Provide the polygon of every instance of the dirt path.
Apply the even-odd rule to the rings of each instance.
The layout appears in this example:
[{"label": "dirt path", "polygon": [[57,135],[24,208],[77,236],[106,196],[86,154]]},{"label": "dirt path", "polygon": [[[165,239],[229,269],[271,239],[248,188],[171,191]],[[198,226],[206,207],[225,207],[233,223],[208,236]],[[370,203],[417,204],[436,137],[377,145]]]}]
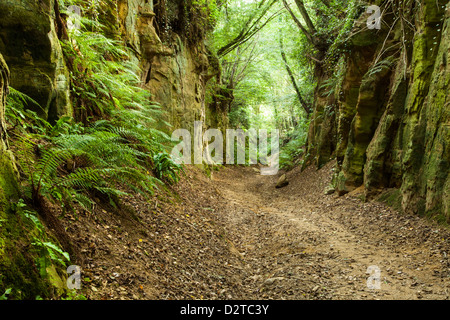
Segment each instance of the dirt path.
[{"label": "dirt path", "polygon": [[[136,194],[124,199],[124,207],[114,209],[108,206],[99,206],[93,214],[81,211],[75,216],[67,213],[64,218],[65,227],[84,255],[82,293],[90,299],[228,299],[247,299],[251,300],[282,299],[448,299],[450,290],[450,273],[448,255],[450,251],[450,231],[432,224],[418,217],[402,215],[379,203],[364,203],[354,194],[341,197],[323,194],[324,189],[330,182],[332,163],[318,171],[311,167],[300,173],[298,169],[288,173],[289,185],[281,189],[275,189],[276,176],[262,176],[251,167],[226,167],[214,173],[211,180],[196,168],[187,168],[187,174],[171,191],[160,188],[149,201]],[[369,288],[367,284],[369,276],[375,277],[368,283],[376,286],[379,278],[380,288]]]},{"label": "dirt path", "polygon": [[329,183],[331,164],[318,171],[311,167],[301,173],[298,169],[288,173],[289,185],[281,189],[274,189],[277,177],[262,176],[252,168],[225,168],[213,176],[213,184],[227,206],[222,210],[221,217],[229,238],[240,256],[243,265],[241,291],[244,299],[450,299],[449,231],[415,216],[402,215],[379,203],[363,203],[355,194],[342,197],[324,194],[323,190]]}]

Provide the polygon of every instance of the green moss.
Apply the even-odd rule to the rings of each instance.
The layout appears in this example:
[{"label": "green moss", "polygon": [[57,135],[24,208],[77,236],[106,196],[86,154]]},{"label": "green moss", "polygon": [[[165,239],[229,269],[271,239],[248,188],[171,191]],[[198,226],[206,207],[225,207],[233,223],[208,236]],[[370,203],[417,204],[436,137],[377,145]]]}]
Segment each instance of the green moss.
[{"label": "green moss", "polygon": [[55,265],[50,265],[50,266],[46,268],[47,275],[50,283],[53,287],[55,290],[56,295],[61,296],[65,293],[67,288],[66,284],[58,272],[57,267],[56,269]]},{"label": "green moss", "polygon": [[[50,265],[48,270],[56,272],[49,272],[46,276],[42,277],[39,270],[38,261],[41,257],[40,251],[31,244],[40,234],[35,225],[13,210],[13,205],[17,203],[19,198],[19,187],[16,178],[16,171],[12,159],[8,151],[0,151],[0,293],[4,293],[7,289],[12,288],[11,292],[8,296],[9,299],[34,299],[38,296],[44,298],[51,298],[63,293],[61,286],[61,278],[56,271],[55,266]],[[48,237],[45,233],[43,236]]]},{"label": "green moss", "polygon": [[425,215],[429,220],[434,221],[440,225],[447,227],[447,228],[450,227],[450,217],[442,212],[441,210],[437,209],[432,209],[434,210],[427,211]]},{"label": "green moss", "polygon": [[336,175],[335,184],[335,185],[339,195],[342,195],[349,192],[349,191],[346,186],[346,183],[347,179],[343,171],[341,171]]},{"label": "green moss", "polygon": [[440,41],[440,34],[443,27],[441,19],[445,11],[439,8],[444,5],[439,5],[434,0],[430,1],[425,1],[424,5],[421,30],[415,34],[412,61],[413,71],[413,79],[409,94],[410,98],[409,104],[408,106],[409,112],[418,112],[423,105],[424,100],[427,95],[430,84],[430,78],[432,74],[435,61],[439,47]]},{"label": "green moss", "polygon": [[[45,281],[41,277],[33,259],[28,232],[20,218],[8,207],[6,210],[4,207],[1,213],[4,220],[0,232],[1,255],[0,256],[0,292],[4,292],[8,287],[13,289],[9,297],[13,299],[34,299],[38,294],[47,298],[49,288]],[[4,191],[1,188],[0,194]]]},{"label": "green moss", "polygon": [[12,163],[11,157],[8,151],[2,151],[0,146],[0,189],[1,187],[0,194],[0,211],[5,210],[9,204],[8,199],[12,198],[18,194],[19,189],[18,184],[15,178],[15,169]]},{"label": "green moss", "polygon": [[14,289],[8,297],[12,299],[35,299],[38,295],[44,298],[48,298],[51,297],[50,289],[51,289],[46,279],[42,279],[36,266],[34,265],[32,257],[25,251],[18,253],[15,241],[9,241],[6,243],[7,251],[2,256],[0,260],[0,292],[4,291],[8,288]]},{"label": "green moss", "polygon": [[382,202],[393,208],[393,209],[401,212],[402,210],[402,203],[401,205],[402,199],[402,195],[399,189],[391,189],[384,191],[377,199],[377,201]]},{"label": "green moss", "polygon": [[[0,256],[0,292],[4,292],[8,287],[13,289],[8,299],[34,299],[38,296],[44,299],[55,298],[65,294],[66,289],[64,281],[65,277],[64,272],[64,267],[58,263],[54,263],[46,256],[41,247],[31,244],[39,239],[56,243],[56,241],[42,230],[38,230],[36,225],[32,221],[15,211],[9,208],[7,212],[2,212],[5,217],[0,233],[1,246],[2,253]],[[47,259],[48,266],[43,271],[41,263],[43,259]]]}]

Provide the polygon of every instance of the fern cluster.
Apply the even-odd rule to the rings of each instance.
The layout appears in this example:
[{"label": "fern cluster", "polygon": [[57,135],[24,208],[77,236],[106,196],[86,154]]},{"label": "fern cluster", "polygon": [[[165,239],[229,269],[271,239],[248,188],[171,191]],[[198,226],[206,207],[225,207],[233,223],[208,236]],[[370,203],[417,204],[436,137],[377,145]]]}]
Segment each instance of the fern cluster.
[{"label": "fern cluster", "polygon": [[[112,203],[129,191],[149,196],[162,180],[167,183],[176,183],[182,169],[173,162],[167,151],[170,146],[170,137],[158,128],[169,125],[162,120],[162,110],[157,104],[152,102],[150,93],[139,86],[138,68],[124,44],[107,38],[99,32],[92,32],[84,28],[70,35],[70,40],[62,43],[71,72],[73,100],[76,118],[65,116],[52,125],[26,108],[30,103],[38,104],[30,98],[11,88],[12,93],[8,98],[8,121],[11,135],[14,132],[13,146],[20,170],[25,178],[24,187],[24,195],[38,205],[42,197],[58,201],[64,206],[72,207],[74,201],[90,211],[95,205],[92,195],[100,193],[109,197]],[[95,24],[95,22],[86,20],[85,23]],[[153,177],[152,170],[157,177]]]},{"label": "fern cluster", "polygon": [[375,61],[374,63],[367,72],[363,79],[362,84],[363,85],[368,83],[375,78],[381,73],[382,74],[387,71],[391,69],[395,64],[397,62],[397,58],[393,56],[388,56],[388,57],[384,59],[379,61]]},{"label": "fern cluster", "polygon": [[[159,180],[150,173],[153,164],[152,160],[154,152],[145,141],[141,140],[138,133],[128,131],[124,128],[115,126],[106,120],[100,120],[90,127],[82,127],[81,132],[73,133],[69,130],[54,137],[47,135],[20,135],[14,142],[13,146],[20,169],[27,181],[24,187],[25,196],[33,200],[37,200],[41,196],[57,200],[69,206],[74,200],[88,210],[92,210],[94,203],[91,196],[93,192],[99,192],[109,197],[111,201],[126,194],[125,189],[140,193],[146,196],[151,195]],[[54,132],[54,126],[51,126],[50,132]]]},{"label": "fern cluster", "polygon": [[[121,41],[110,39],[98,32],[86,31],[87,27],[83,25],[84,29],[72,33],[69,40],[61,42],[71,72],[72,86],[72,92],[75,109],[75,119],[87,124],[93,120],[118,117],[125,123],[130,120],[136,122],[137,117],[142,122],[155,128],[169,125],[162,120],[162,112],[159,105],[152,102],[150,93],[144,89],[140,85],[138,60],[133,57],[129,49]],[[83,18],[84,23],[95,24],[101,29],[101,24]]]},{"label": "fern cluster", "polygon": [[161,152],[155,155],[154,155],[153,159],[155,167],[155,172],[158,178],[164,180],[170,184],[177,183],[179,179],[180,172],[184,172],[183,168],[181,165],[174,162],[171,155],[166,152]]},{"label": "fern cluster", "polygon": [[9,93],[6,101],[5,116],[6,120],[8,123],[8,132],[16,131],[19,133],[33,132],[42,134],[52,127],[47,122],[34,111],[30,110],[32,108],[40,110],[44,113],[46,113],[36,101],[27,95],[9,86]]}]

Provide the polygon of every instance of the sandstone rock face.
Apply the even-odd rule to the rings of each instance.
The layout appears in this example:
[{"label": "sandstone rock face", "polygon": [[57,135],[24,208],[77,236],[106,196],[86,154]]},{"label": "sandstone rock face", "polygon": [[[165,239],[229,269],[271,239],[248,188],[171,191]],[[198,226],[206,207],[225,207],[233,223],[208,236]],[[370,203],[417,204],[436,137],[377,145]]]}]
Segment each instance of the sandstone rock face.
[{"label": "sandstone rock face", "polygon": [[63,115],[72,114],[72,109],[69,94],[69,74],[65,65],[61,47],[58,39],[55,6],[57,6],[57,0],[46,0],[42,1],[30,0],[5,0],[0,2],[0,51],[9,67],[11,74],[11,86],[28,95],[38,102],[41,108],[30,106],[40,115],[52,121]]},{"label": "sandstone rock face", "polygon": [[[364,185],[367,199],[374,197],[384,188],[398,188],[402,195],[402,208],[407,212],[442,216],[449,220],[450,187],[449,172],[450,166],[449,131],[450,113],[449,96],[450,8],[446,1],[422,0],[420,10],[415,10],[413,22],[415,30],[403,30],[401,24],[392,17],[386,16],[388,28],[384,27],[378,31],[362,29],[367,18],[364,14],[354,25],[353,35],[350,39],[351,50],[345,57],[341,72],[342,76],[332,97],[316,96],[315,116],[320,115],[319,120],[312,120],[308,141],[308,150],[319,167],[332,158],[338,160],[334,182],[337,192],[342,195]],[[324,110],[327,105],[334,106],[335,113],[329,115]]]},{"label": "sandstone rock face", "polygon": [[[226,112],[211,104],[212,98],[216,92],[218,67],[210,62],[211,58],[201,34],[188,38],[185,31],[172,28],[168,33],[158,23],[153,1],[145,0],[112,0],[107,3],[99,3],[100,20],[106,27],[105,33],[112,38],[124,40],[134,53],[142,69],[142,82],[153,95],[153,100],[161,105],[168,115],[164,120],[172,124],[173,129],[180,128],[192,129],[195,121],[203,121],[206,127],[225,128],[227,123]],[[41,108],[34,105],[29,107],[45,118],[53,121],[64,115],[73,115],[72,105],[70,99],[70,81],[59,40],[62,36],[61,13],[66,8],[62,8],[57,0],[2,0],[0,4],[0,51],[9,67],[11,74],[10,86],[28,95],[39,103]],[[159,9],[158,14],[164,14],[166,20],[174,19],[173,25],[184,25],[178,21],[183,3],[176,0],[164,1],[164,10]],[[168,35],[163,43],[160,38],[161,33]],[[156,8],[162,5],[158,1]]]},{"label": "sandstone rock face", "polygon": [[54,292],[62,293],[65,288],[65,283],[61,275],[65,270],[51,263],[47,268],[47,276],[43,277],[39,270],[34,266],[41,253],[35,253],[31,250],[17,250],[19,245],[26,243],[29,247],[32,235],[40,234],[43,230],[34,229],[30,226],[23,228],[23,216],[14,209],[13,205],[17,203],[21,195],[18,182],[19,175],[15,163],[14,158],[8,147],[5,132],[5,105],[9,82],[10,73],[7,64],[0,53],[0,219],[1,223],[0,236],[0,288],[15,288],[16,299],[34,299],[38,295],[52,297]]},{"label": "sandstone rock face", "polygon": [[[132,48],[141,65],[142,73],[141,77],[144,87],[153,94],[153,100],[161,105],[163,109],[167,111],[165,120],[172,125],[172,129],[182,128],[193,130],[194,121],[202,121],[206,127],[220,128],[225,129],[227,125],[226,110],[217,107],[212,101],[217,89],[218,80],[216,78],[219,69],[204,43],[205,39],[198,35],[190,39],[185,36],[185,31],[172,28],[167,33],[158,23],[157,19],[163,10],[157,10],[162,3],[145,0],[116,0],[116,10],[110,23],[118,23],[119,36],[127,42],[128,46]],[[175,0],[165,1],[165,17],[158,20],[178,21],[180,18],[182,2]],[[165,35],[164,42],[160,38],[161,33]],[[184,23],[172,22],[178,26]]]},{"label": "sandstone rock face", "polygon": [[[16,169],[12,154],[8,149],[5,120],[5,101],[9,86],[28,95],[39,103],[40,107],[33,105],[27,106],[52,123],[64,115],[74,116],[70,96],[70,77],[60,43],[67,35],[60,0],[0,0],[0,220],[3,227],[0,232],[0,288],[15,287],[25,299],[33,299],[44,289],[48,291],[44,298],[53,296],[63,282],[59,278],[59,274],[64,274],[64,270],[55,271],[54,266],[47,268],[48,277],[42,277],[35,265],[37,258],[28,252],[17,251],[17,243],[24,244],[25,231],[35,234],[33,230],[23,228],[21,218],[11,210],[20,196]],[[155,18],[166,13],[160,8],[156,15],[152,0],[111,0],[92,2],[99,11],[98,19],[105,27],[104,33],[110,38],[123,40],[132,51],[142,70],[141,76],[143,84],[153,95],[153,100],[167,111],[168,116],[165,120],[173,124],[174,128],[192,128],[195,120],[201,120],[205,125],[217,128],[226,122],[226,113],[218,109],[211,98],[216,92],[218,68],[205,45],[204,32],[188,38],[183,30],[172,29],[164,42],[159,38],[162,31]],[[168,0],[158,2],[158,6],[167,5],[167,16],[176,22],[186,1]]]},{"label": "sandstone rock face", "polygon": [[[167,112],[167,116],[165,120],[172,124],[173,128],[182,128],[193,130],[194,121],[202,121],[206,127],[220,128],[225,129],[227,123],[226,112],[213,106],[207,101],[209,96],[214,95],[216,85],[214,76],[218,74],[218,68],[211,62],[208,50],[204,43],[204,39],[199,39],[195,45],[182,35],[183,31],[172,31],[163,45],[154,27],[154,18],[153,7],[150,3],[139,7],[135,26],[127,25],[126,29],[136,30],[138,35],[137,43],[140,52],[143,71],[142,79],[147,89],[153,94],[154,98]],[[166,6],[170,8],[177,8],[178,0],[167,1]],[[129,3],[128,15],[133,14]],[[172,16],[176,13],[176,9],[171,9],[175,11],[167,14]]]},{"label": "sandstone rock face", "polygon": [[[0,219],[4,219],[5,222],[8,215],[6,215],[10,208],[12,198],[13,199],[17,199],[19,194],[19,189],[17,181],[17,171],[12,153],[8,149],[7,136],[6,138],[5,110],[6,96],[8,92],[9,77],[10,75],[8,67],[1,54],[0,55]],[[0,231],[0,254],[1,256],[2,235]]]},{"label": "sandstone rock face", "polygon": [[18,188],[16,180],[16,172],[12,155],[8,149],[7,136],[6,137],[5,110],[6,96],[8,92],[9,77],[10,75],[8,66],[0,53],[0,214],[8,209],[9,205],[9,201],[6,201],[11,197],[18,194]]}]

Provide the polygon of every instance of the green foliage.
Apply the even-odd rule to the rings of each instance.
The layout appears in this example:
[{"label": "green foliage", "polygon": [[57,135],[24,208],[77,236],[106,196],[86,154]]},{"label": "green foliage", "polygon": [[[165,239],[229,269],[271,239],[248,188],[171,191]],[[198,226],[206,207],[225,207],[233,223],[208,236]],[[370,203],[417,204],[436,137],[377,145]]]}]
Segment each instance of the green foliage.
[{"label": "green foliage", "polygon": [[250,127],[250,121],[249,123],[250,116],[250,112],[249,108],[246,108],[246,106],[235,101],[231,110],[228,114],[229,120],[229,124],[231,128],[236,128],[249,129]]},{"label": "green foliage", "polygon": [[30,243],[34,246],[37,247],[39,252],[39,256],[38,263],[41,276],[44,277],[47,275],[47,268],[54,262],[58,263],[66,267],[66,260],[70,261],[68,254],[64,252],[57,246],[51,242],[44,242],[36,238],[35,242]]},{"label": "green foliage", "polygon": [[61,297],[61,300],[87,300],[86,296],[83,296],[85,295],[79,293],[75,290],[69,290],[66,295],[65,297]]},{"label": "green foliage", "polygon": [[0,296],[0,300],[6,300],[8,299],[8,295],[11,293],[12,289],[13,288],[9,288],[5,290],[4,294]]},{"label": "green foliage", "polygon": [[[45,120],[46,114],[36,101],[11,87],[7,97],[5,115],[10,147],[16,158],[21,180],[21,192],[24,200],[13,205],[14,219],[0,219],[1,230],[8,233],[7,246],[2,246],[0,288],[4,292],[0,299],[27,297],[50,297],[48,279],[52,277],[47,267],[64,267],[70,258],[48,234],[34,211],[27,209],[25,203],[37,210],[50,208],[42,206],[46,200],[54,201],[65,210],[75,210],[78,204],[86,210],[95,209],[95,199],[108,200],[113,203],[129,192],[138,192],[148,197],[162,182],[152,174],[155,163],[159,177],[167,183],[176,183],[182,169],[166,159],[155,157],[168,149],[170,138],[162,131],[168,124],[163,121],[163,114],[159,105],[152,102],[150,93],[140,87],[139,70],[135,61],[124,43],[109,39],[101,33],[102,27],[99,23],[83,19],[81,31],[70,34],[70,40],[62,43],[71,75],[72,100],[76,111],[74,118],[66,116],[51,124]],[[26,256],[13,253],[17,241],[25,241],[29,249]],[[10,221],[17,221],[20,228],[12,228]],[[67,299],[81,299],[84,297],[68,295]],[[3,266],[14,269],[4,273]],[[31,289],[29,284],[31,280],[35,282]],[[53,212],[44,212],[49,216]],[[10,231],[17,232],[14,236]]]},{"label": "green foliage", "polygon": [[[106,195],[112,203],[121,196],[126,195],[125,189],[147,195],[151,195],[159,180],[151,175],[153,156],[165,150],[169,141],[169,136],[154,127],[167,125],[161,120],[161,111],[159,106],[151,102],[150,95],[147,91],[139,87],[139,79],[136,66],[130,62],[130,57],[126,48],[116,41],[111,40],[98,33],[85,31],[75,34],[70,42],[65,42],[64,47],[72,64],[72,78],[74,98],[80,123],[69,117],[62,117],[53,126],[26,110],[25,102],[30,102],[27,97],[16,91],[9,98],[7,120],[17,137],[12,144],[22,173],[28,182],[24,184],[25,195],[38,205],[41,196],[60,203],[65,208],[73,208],[74,201],[87,210],[93,210],[94,204],[91,194],[97,192]],[[161,176],[167,176],[170,183],[178,181],[173,166],[164,166],[160,172]]]},{"label": "green foliage", "polygon": [[[28,179],[28,184],[25,184],[25,194],[36,202],[40,195],[61,201],[71,207],[70,202],[75,201],[87,210],[92,209],[93,201],[89,199],[89,194],[95,190],[108,196],[112,199],[126,194],[122,189],[126,187],[133,191],[147,196],[152,193],[157,181],[149,172],[150,163],[150,153],[145,151],[145,145],[126,140],[118,133],[96,129],[86,128],[84,134],[61,134],[42,145],[28,137],[20,137],[16,143],[17,150],[16,155],[23,173]],[[33,152],[37,149],[40,157],[36,158]],[[122,131],[113,127],[113,131]]]},{"label": "green foliage", "polygon": [[211,27],[215,25],[220,14],[218,5],[216,0],[192,0],[192,6],[202,13],[202,17],[206,17],[207,21],[207,24],[205,24],[205,28],[207,28]]},{"label": "green foliage", "polygon": [[154,170],[158,178],[163,180],[171,184],[178,182],[179,178],[179,173],[184,172],[182,166],[174,162],[171,155],[165,152],[161,152],[153,156],[154,166]]},{"label": "green foliage", "polygon": [[[167,125],[160,120],[162,113],[159,106],[151,101],[151,96],[149,92],[140,87],[138,60],[133,60],[130,52],[123,42],[110,39],[98,32],[85,31],[87,27],[83,25],[81,31],[73,32],[70,41],[61,42],[70,67],[74,101],[77,120],[87,124],[93,119],[107,118],[119,116],[124,122],[131,117],[135,119],[139,117],[147,125]],[[101,25],[90,20],[82,20],[86,23],[95,24],[101,29]]]},{"label": "green foliage", "polygon": [[289,170],[293,168],[297,163],[297,162],[304,151],[303,148],[305,146],[307,137],[307,129],[309,125],[309,121],[304,121],[296,128],[288,134],[286,140],[283,144],[281,148],[280,155],[280,168]]},{"label": "green foliage", "polygon": [[29,109],[30,105],[43,111],[42,107],[33,99],[25,94],[18,91],[11,87],[9,87],[9,93],[6,100],[5,117],[9,128],[8,131],[17,129],[19,134],[20,133],[32,132],[41,134],[51,127],[49,123],[36,114],[37,113]]},{"label": "green foliage", "polygon": [[[133,58],[130,51],[123,42],[112,40],[98,32],[85,31],[87,27],[82,26],[81,31],[71,34],[71,40],[63,43],[63,47],[71,66],[72,82],[78,121],[82,121],[86,125],[91,125],[94,121],[96,127],[105,126],[116,127],[116,133],[123,135],[125,139],[134,136],[134,140],[146,141],[148,147],[155,149],[164,149],[163,144],[171,139],[161,129],[169,129],[170,125],[163,120],[164,116],[160,106],[152,101],[151,94],[146,90],[142,88],[140,83],[138,61]],[[95,24],[101,29],[101,25],[90,20],[83,20],[87,23]]]},{"label": "green foliage", "polygon": [[[26,97],[17,92],[8,99],[7,121],[16,136],[12,141],[12,148],[15,153],[21,171],[27,182],[24,186],[24,195],[37,204],[41,196],[57,201],[65,208],[73,208],[74,201],[87,210],[93,210],[94,204],[91,195],[93,191],[107,195],[112,203],[118,197],[125,195],[124,188],[149,196],[159,182],[150,174],[153,156],[165,149],[164,142],[168,140],[167,135],[148,126],[151,119],[139,116],[141,111],[134,109],[126,109],[112,120],[101,119],[86,127],[69,117],[62,117],[53,126],[33,113],[25,110],[24,103]],[[171,166],[163,166],[159,172],[161,176],[167,176],[171,184],[178,181],[175,168]],[[48,247],[41,243],[35,242],[44,249]],[[32,115],[22,117],[24,113]],[[167,174],[163,171],[167,169]]]},{"label": "green foliage", "polygon": [[381,73],[392,68],[398,60],[391,56],[387,57],[387,58],[377,62],[370,68],[364,78],[363,83],[364,83],[375,76],[376,76],[377,73]]},{"label": "green foliage", "polygon": [[336,77],[332,77],[322,82],[320,87],[319,88],[322,92],[322,94],[320,94],[324,97],[327,97],[335,93],[336,88],[337,84],[337,79]]},{"label": "green foliage", "polygon": [[[230,125],[234,127],[251,128],[278,128],[285,143],[280,155],[281,167],[293,167],[303,151],[306,140],[308,128],[303,106],[313,106],[318,73],[325,80],[321,82],[317,92],[321,97],[330,97],[336,94],[342,80],[345,61],[343,53],[350,51],[349,39],[354,22],[364,10],[366,4],[356,0],[339,1],[335,0],[305,0],[297,2],[287,1],[286,6],[291,8],[291,14],[282,1],[276,2],[259,21],[270,21],[249,40],[240,42],[238,46],[221,57],[223,83],[232,88],[235,99],[231,105],[230,118]],[[262,8],[271,1],[257,0],[253,1],[231,0],[223,6],[214,35],[213,45],[216,51],[220,52],[236,39],[242,30],[250,29],[245,24],[259,16]],[[335,106],[330,103],[318,117],[333,114]],[[286,59],[281,59],[281,50],[280,38],[281,36]],[[372,71],[377,72],[385,66],[376,66]],[[299,90],[294,90],[294,81]],[[288,68],[292,77],[288,77]],[[272,15],[277,18],[271,20]]]},{"label": "green foliage", "polygon": [[[280,53],[279,35],[283,37],[286,55],[301,93],[308,104],[313,101],[314,83],[312,73],[311,62],[307,59],[305,41],[300,37],[295,25],[279,3],[274,3],[261,19],[261,25],[271,17],[274,17],[248,41],[242,44],[221,58],[223,83],[233,89],[234,100],[229,115],[231,127],[250,128],[278,128],[283,135],[297,125],[304,116],[304,112],[299,101],[295,90],[290,80]],[[218,50],[234,39],[245,26],[246,21],[255,17],[266,8],[262,1],[247,1],[235,0],[222,7],[222,13],[214,33],[213,46]],[[266,1],[267,5],[271,5],[272,1]]]},{"label": "green foliage", "polygon": [[[95,204],[91,194],[98,193],[106,195],[112,203],[129,190],[149,196],[160,181],[151,174],[154,157],[167,149],[169,137],[157,128],[169,125],[162,120],[162,112],[159,106],[151,101],[150,93],[140,87],[137,65],[132,61],[130,53],[123,43],[107,38],[98,31],[87,31],[88,26],[103,27],[93,20],[82,19],[82,29],[73,33],[70,40],[62,43],[71,69],[73,95],[76,113],[76,119],[66,116],[59,119],[55,124],[51,125],[27,109],[27,104],[36,102],[11,88],[12,93],[8,98],[7,118],[9,129],[17,138],[13,139],[12,147],[18,160],[20,170],[26,181],[24,188],[24,195],[38,205],[41,196],[60,203],[65,208],[73,208],[73,202],[77,203],[87,210],[92,210]],[[157,170],[159,176],[169,183],[177,182],[179,168],[166,160],[160,159]],[[36,242],[44,251],[50,248],[46,242]]]},{"label": "green foliage", "polygon": [[39,267],[40,274],[43,278],[47,276],[47,268],[54,263],[56,263],[63,267],[66,267],[66,262],[70,262],[70,258],[68,253],[63,251],[60,247],[51,241],[46,234],[44,227],[37,216],[36,212],[27,209],[27,204],[21,199],[14,205],[13,209],[17,215],[21,216],[23,220],[28,221],[30,230],[29,234],[31,245],[33,245],[38,254],[36,263]]},{"label": "green foliage", "polygon": [[323,97],[328,97],[332,95],[336,95],[336,91],[343,80],[345,67],[344,66],[344,59],[341,58],[334,67],[335,71],[331,74],[329,78],[321,82],[320,86],[319,87],[319,94]]},{"label": "green foliage", "polygon": [[350,47],[348,42],[354,22],[365,9],[364,3],[356,0],[350,0],[343,2],[333,1],[333,5],[326,9],[324,14],[329,20],[322,27],[322,33],[327,35],[330,46],[327,52],[326,63],[326,67],[331,74],[335,68],[335,64],[340,58],[342,54],[349,51]]}]

